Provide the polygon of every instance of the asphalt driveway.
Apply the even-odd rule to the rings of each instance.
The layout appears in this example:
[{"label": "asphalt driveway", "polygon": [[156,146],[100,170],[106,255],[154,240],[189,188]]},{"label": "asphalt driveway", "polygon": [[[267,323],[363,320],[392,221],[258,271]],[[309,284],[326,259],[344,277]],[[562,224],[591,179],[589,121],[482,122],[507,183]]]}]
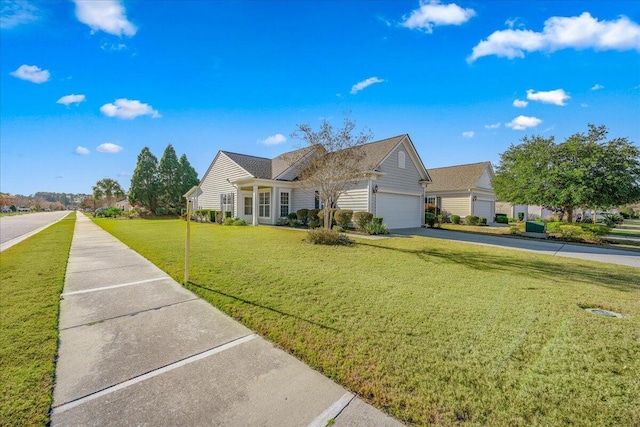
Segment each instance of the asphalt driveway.
[{"label": "asphalt driveway", "polygon": [[429,228],[392,229],[392,233],[399,235],[415,235],[496,247],[508,248],[520,251],[525,251],[557,256],[609,263],[635,267],[640,267],[640,252],[629,251],[596,246],[568,244],[559,242],[504,236],[476,234]]}]

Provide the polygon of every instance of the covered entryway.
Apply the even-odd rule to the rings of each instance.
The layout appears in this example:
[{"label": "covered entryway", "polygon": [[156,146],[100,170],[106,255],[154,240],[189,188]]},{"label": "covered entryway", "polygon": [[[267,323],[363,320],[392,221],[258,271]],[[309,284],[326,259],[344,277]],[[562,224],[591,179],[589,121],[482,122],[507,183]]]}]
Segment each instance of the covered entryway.
[{"label": "covered entryway", "polygon": [[424,214],[423,197],[390,193],[376,193],[376,212],[375,216],[383,218],[383,223],[390,229],[422,227],[422,217]]},{"label": "covered entryway", "polygon": [[487,222],[493,222],[494,218],[495,202],[484,200],[475,200],[473,203],[473,215],[483,218],[487,218]]}]

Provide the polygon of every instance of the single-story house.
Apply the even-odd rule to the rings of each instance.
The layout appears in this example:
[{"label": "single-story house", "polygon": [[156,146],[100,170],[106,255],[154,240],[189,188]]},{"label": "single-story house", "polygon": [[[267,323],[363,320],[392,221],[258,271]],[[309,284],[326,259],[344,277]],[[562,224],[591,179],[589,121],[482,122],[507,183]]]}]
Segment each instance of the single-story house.
[{"label": "single-story house", "polygon": [[[244,219],[251,224],[275,224],[290,213],[302,209],[322,208],[316,191],[303,185],[299,179],[295,164],[303,164],[306,157],[314,155],[311,147],[282,154],[272,159],[224,151],[219,151],[198,185],[198,191],[192,189],[186,196],[191,199],[198,208],[232,212],[232,216]],[[362,145],[362,177],[357,184],[340,196],[336,203],[336,208],[369,212],[382,219],[389,229],[419,227],[424,224],[424,207],[425,187],[432,181],[409,136],[405,134]]]},{"label": "single-story house", "polygon": [[129,202],[128,198],[127,198],[120,200],[115,203],[115,206],[125,212],[131,210],[132,208],[131,204]]},{"label": "single-story house", "polygon": [[425,203],[435,205],[438,212],[443,211],[451,215],[458,215],[463,218],[468,215],[473,215],[487,219],[487,222],[493,222],[495,213],[495,196],[491,182],[494,176],[494,172],[491,163],[485,162],[428,169],[432,182],[426,189],[426,196]]}]

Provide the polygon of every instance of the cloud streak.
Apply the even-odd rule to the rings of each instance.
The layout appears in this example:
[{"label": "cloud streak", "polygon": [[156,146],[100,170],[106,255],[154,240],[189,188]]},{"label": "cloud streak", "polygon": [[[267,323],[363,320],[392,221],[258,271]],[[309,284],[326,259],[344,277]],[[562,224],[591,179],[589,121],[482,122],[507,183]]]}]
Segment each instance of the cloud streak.
[{"label": "cloud streak", "polygon": [[67,95],[63,96],[56,101],[56,103],[68,106],[71,104],[74,104],[79,105],[80,103],[85,101],[86,99],[85,95],[81,94],[80,95],[72,94],[71,95]]},{"label": "cloud streak", "polygon": [[541,119],[534,117],[524,116],[522,115],[515,118],[510,122],[504,125],[514,130],[525,130],[525,129],[538,126],[542,121]]},{"label": "cloud streak", "polygon": [[404,18],[401,26],[411,29],[417,29],[430,34],[435,26],[454,25],[462,25],[472,18],[477,13],[472,9],[466,9],[452,3],[444,5],[437,0],[421,1],[419,9],[413,10],[409,16]]},{"label": "cloud streak", "polygon": [[352,86],[352,88],[350,92],[350,94],[354,95],[358,93],[360,91],[374,84],[381,83],[385,81],[385,80],[379,78],[374,76],[360,82],[359,82]]},{"label": "cloud streak", "polygon": [[525,29],[509,29],[496,31],[476,45],[467,60],[470,64],[479,58],[492,55],[509,58],[524,58],[525,54],[538,51],[553,52],[564,49],[573,49],[577,50],[592,49],[597,51],[612,50],[635,50],[640,52],[640,25],[623,16],[613,21],[599,21],[586,11],[579,16],[567,17],[552,17],[545,21],[543,31],[539,32]]},{"label": "cloud streak", "polygon": [[135,35],[137,31],[137,27],[128,20],[126,15],[126,11],[120,0],[73,0],[76,6],[75,14],[79,21],[89,26],[93,33],[100,31],[117,36],[131,36]]},{"label": "cloud streak", "polygon": [[21,1],[3,0],[1,4],[0,15],[0,28],[5,29],[9,29],[14,28],[20,25],[31,23],[39,19],[39,9],[29,2],[25,1]]},{"label": "cloud streak", "polygon": [[129,119],[133,119],[139,116],[149,116],[152,118],[159,118],[161,117],[160,113],[149,104],[143,103],[138,100],[131,100],[124,98],[116,99],[114,103],[108,103],[103,105],[100,110],[106,117],[114,117],[127,120]]},{"label": "cloud streak", "polygon": [[99,145],[96,149],[98,152],[105,153],[115,154],[123,150],[123,147],[120,146],[116,144],[110,143],[104,143]]},{"label": "cloud streak", "polygon": [[74,150],[74,152],[75,154],[80,155],[88,155],[90,154],[90,150],[85,147],[79,146]]},{"label": "cloud streak", "polygon": [[561,106],[566,106],[566,101],[571,97],[562,89],[558,89],[550,91],[542,91],[536,92],[530,88],[527,92],[527,99],[533,101]]},{"label": "cloud streak", "polygon": [[268,146],[277,145],[284,143],[287,139],[283,134],[277,133],[277,134],[270,136],[263,140],[259,140],[258,143],[263,144]]},{"label": "cloud streak", "polygon": [[19,68],[9,74],[17,78],[34,83],[39,84],[43,83],[48,81],[50,77],[50,72],[47,70],[43,70],[38,67],[34,65],[30,65],[22,64]]}]

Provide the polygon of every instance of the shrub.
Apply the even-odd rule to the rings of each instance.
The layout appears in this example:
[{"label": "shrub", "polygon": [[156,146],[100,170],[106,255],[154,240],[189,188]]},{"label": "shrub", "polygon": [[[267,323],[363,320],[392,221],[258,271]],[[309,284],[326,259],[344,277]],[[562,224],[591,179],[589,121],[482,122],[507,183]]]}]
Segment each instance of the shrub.
[{"label": "shrub", "polygon": [[546,229],[548,233],[561,233],[561,227],[567,225],[571,225],[576,226],[580,228],[585,232],[590,233],[595,236],[601,236],[605,235],[609,233],[611,229],[606,226],[601,224],[585,223],[580,223],[570,224],[566,222],[552,221],[546,223]]},{"label": "shrub", "polygon": [[580,226],[576,225],[560,225],[559,230],[563,239],[570,240],[582,240],[583,234],[583,230]]},{"label": "shrub", "polygon": [[487,225],[487,219],[483,217],[480,217],[479,220],[479,224],[482,225]]},{"label": "shrub", "polygon": [[380,225],[384,224],[383,223],[383,218],[381,217],[373,217],[372,219],[372,223]]},{"label": "shrub", "polygon": [[208,221],[211,222],[216,222],[216,211],[212,210],[209,210],[208,215]]},{"label": "shrub", "polygon": [[318,214],[320,210],[318,209],[310,209],[308,212],[308,219],[311,223],[311,221],[315,221],[319,222]]},{"label": "shrub", "polygon": [[479,217],[474,215],[467,215],[465,218],[465,224],[470,225],[478,225],[479,221]]},{"label": "shrub", "polygon": [[228,217],[224,219],[223,225],[228,226],[233,225],[234,221],[234,219],[230,217]]},{"label": "shrub", "polygon": [[373,216],[374,215],[368,212],[354,212],[352,219],[355,227],[358,230],[364,230],[367,225],[372,222]]},{"label": "shrub", "polygon": [[425,215],[425,223],[428,227],[433,228],[435,224],[437,219],[435,214],[430,212],[426,212]]},{"label": "shrub", "polygon": [[338,225],[344,229],[348,228],[352,220],[353,215],[353,211],[351,210],[339,210],[335,212],[336,221]]},{"label": "shrub", "polygon": [[331,245],[350,245],[354,242],[345,235],[336,231],[323,228],[319,228],[308,231],[305,241],[312,244]]},{"label": "shrub", "polygon": [[436,216],[438,226],[444,223],[448,223],[449,221],[449,217],[445,214],[441,214]]},{"label": "shrub", "polygon": [[371,222],[365,227],[364,231],[371,235],[389,234],[388,228],[383,224],[375,222]]},{"label": "shrub", "polygon": [[508,218],[506,214],[497,213],[496,215],[495,213],[495,217],[494,219],[496,223],[507,224],[509,223]]},{"label": "shrub", "polygon": [[307,224],[307,222],[309,218],[309,209],[306,209],[302,208],[304,209],[300,209],[296,212],[297,220],[303,225]]},{"label": "shrub", "polygon": [[319,227],[319,221],[315,220],[309,222],[309,227],[310,229],[314,229]]},{"label": "shrub", "polygon": [[629,207],[625,207],[621,209],[620,210],[620,214],[624,219],[628,219],[633,218],[634,214],[634,212],[633,208]]},{"label": "shrub", "polygon": [[451,214],[450,219],[453,224],[460,224],[461,220],[460,216],[458,215],[452,215]]},{"label": "shrub", "polygon": [[518,215],[518,221],[523,221],[524,219],[524,214],[525,216],[524,212],[519,212]]},{"label": "shrub", "polygon": [[248,225],[246,221],[243,219],[237,218],[233,221],[232,225],[235,226],[246,226]]},{"label": "shrub", "polygon": [[344,230],[341,226],[337,225],[334,225],[332,228],[333,231],[340,232],[344,232]]},{"label": "shrub", "polygon": [[615,225],[622,223],[623,219],[624,218],[620,215],[607,213],[603,215],[603,217],[605,224],[609,227],[615,227]]},{"label": "shrub", "polygon": [[517,225],[512,225],[510,228],[510,233],[511,235],[515,235],[519,234],[519,230]]},{"label": "shrub", "polygon": [[168,209],[165,207],[160,207],[156,208],[155,214],[158,216],[163,216],[168,214]]},{"label": "shrub", "polygon": [[290,212],[287,216],[288,219],[291,220],[295,220],[293,221],[297,220],[297,213],[293,212]]}]

